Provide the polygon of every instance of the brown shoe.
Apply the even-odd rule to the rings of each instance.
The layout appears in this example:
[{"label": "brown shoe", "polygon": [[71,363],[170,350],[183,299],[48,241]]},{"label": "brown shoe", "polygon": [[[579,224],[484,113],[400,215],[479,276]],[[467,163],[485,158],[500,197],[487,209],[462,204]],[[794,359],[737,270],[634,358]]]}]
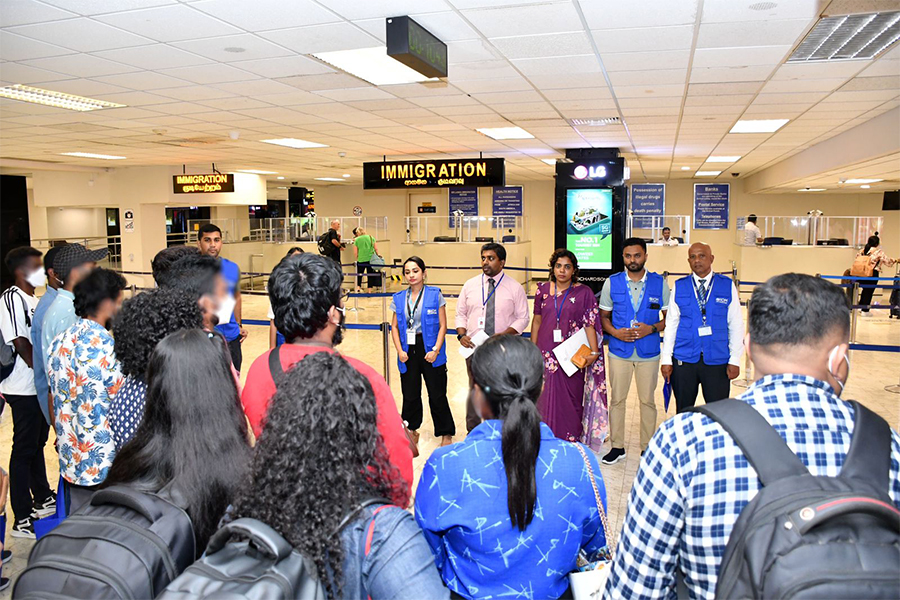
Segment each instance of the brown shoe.
[{"label": "brown shoe", "polygon": [[408,430],[410,439],[414,443],[412,444],[418,445],[419,437],[419,432],[417,431],[412,430]]},{"label": "brown shoe", "polygon": [[453,442],[453,436],[449,435],[443,435],[442,438],[441,443],[441,447],[451,445]]}]

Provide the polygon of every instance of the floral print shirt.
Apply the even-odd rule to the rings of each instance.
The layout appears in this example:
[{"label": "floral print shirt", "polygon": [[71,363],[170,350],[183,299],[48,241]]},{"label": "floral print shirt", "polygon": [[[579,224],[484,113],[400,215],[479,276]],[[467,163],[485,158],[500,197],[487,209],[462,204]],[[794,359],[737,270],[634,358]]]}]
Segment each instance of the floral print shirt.
[{"label": "floral print shirt", "polygon": [[102,325],[87,319],[79,319],[75,324],[54,339],[49,349],[48,380],[52,396],[60,474],[69,483],[82,486],[93,486],[104,482],[115,455],[115,444],[108,420],[109,404],[123,383],[120,365],[114,354],[113,337]]}]

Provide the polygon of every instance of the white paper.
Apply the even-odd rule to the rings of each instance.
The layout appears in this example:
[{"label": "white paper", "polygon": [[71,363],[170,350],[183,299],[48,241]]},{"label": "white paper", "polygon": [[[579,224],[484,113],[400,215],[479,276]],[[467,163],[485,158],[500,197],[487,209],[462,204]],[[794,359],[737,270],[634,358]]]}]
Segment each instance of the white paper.
[{"label": "white paper", "polygon": [[570,377],[580,369],[570,360],[582,345],[589,346],[587,336],[584,328],[582,328],[566,340],[554,348],[553,352],[566,375]]},{"label": "white paper", "polygon": [[474,334],[470,338],[475,347],[471,349],[460,345],[459,351],[460,355],[465,359],[469,358],[474,353],[478,346],[482,345],[489,337],[483,330],[479,330]]}]

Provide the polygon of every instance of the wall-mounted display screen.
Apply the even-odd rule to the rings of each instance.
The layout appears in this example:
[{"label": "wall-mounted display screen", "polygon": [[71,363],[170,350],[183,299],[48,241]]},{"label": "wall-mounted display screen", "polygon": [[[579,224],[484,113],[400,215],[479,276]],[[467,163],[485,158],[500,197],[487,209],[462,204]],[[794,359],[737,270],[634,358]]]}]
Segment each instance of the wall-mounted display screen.
[{"label": "wall-mounted display screen", "polygon": [[576,255],[581,269],[612,269],[613,202],[611,189],[567,189],[566,194],[566,247]]}]

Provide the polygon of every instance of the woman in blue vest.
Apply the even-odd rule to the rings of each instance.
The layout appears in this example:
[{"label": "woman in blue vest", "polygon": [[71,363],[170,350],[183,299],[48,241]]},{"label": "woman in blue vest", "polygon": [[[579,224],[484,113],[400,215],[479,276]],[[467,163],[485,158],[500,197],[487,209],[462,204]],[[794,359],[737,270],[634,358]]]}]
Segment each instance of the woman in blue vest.
[{"label": "woman in blue vest", "polygon": [[415,255],[405,261],[403,271],[409,287],[393,296],[391,309],[394,313],[392,320],[392,339],[397,352],[403,398],[401,415],[417,444],[419,437],[418,430],[422,423],[423,411],[421,392],[423,378],[428,392],[435,437],[442,437],[441,446],[450,445],[455,432],[455,425],[447,397],[447,378],[445,336],[447,328],[446,303],[439,288],[425,285],[426,267],[424,261]]}]

